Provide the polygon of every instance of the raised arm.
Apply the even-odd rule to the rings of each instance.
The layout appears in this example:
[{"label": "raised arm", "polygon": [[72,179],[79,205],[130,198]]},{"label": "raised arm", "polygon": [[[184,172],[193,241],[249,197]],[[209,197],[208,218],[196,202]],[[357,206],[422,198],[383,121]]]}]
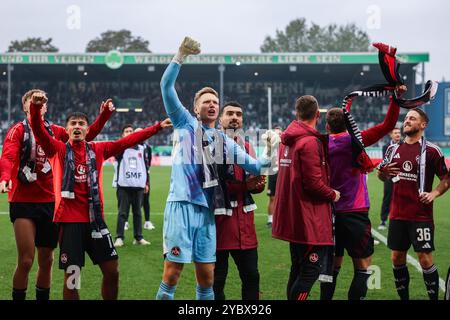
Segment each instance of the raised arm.
[{"label": "raised arm", "polygon": [[41,145],[47,157],[51,157],[57,152],[57,148],[58,144],[64,145],[64,143],[53,138],[48,132],[45,127],[44,122],[41,115],[41,107],[45,104],[47,97],[42,93],[34,93],[31,99],[30,109],[31,119],[31,126],[37,142]]},{"label": "raised arm", "polygon": [[162,129],[172,126],[170,121],[171,120],[167,119],[161,122],[137,132],[135,132],[125,137],[115,141],[105,142],[99,142],[99,144],[105,144],[104,153],[104,158],[107,159],[110,157],[122,152],[128,148],[135,146],[135,145],[144,141],[157,133]]},{"label": "raised arm", "polygon": [[[387,112],[383,122],[382,123],[361,132],[364,145],[369,146],[377,142],[395,128],[398,118],[400,110],[398,105],[391,95],[390,100],[390,104]],[[407,87],[405,85],[401,85],[396,88],[396,92],[397,96],[401,96],[407,91]]]},{"label": "raised arm", "polygon": [[200,51],[200,44],[190,38],[186,37],[181,44],[178,52],[166,69],[162,77],[160,85],[165,109],[175,128],[180,128],[187,123],[195,120],[195,119],[182,104],[178,97],[175,87],[175,83],[179,73],[181,65],[186,57],[191,54],[198,54]]},{"label": "raised arm", "polygon": [[369,146],[377,142],[395,128],[398,119],[400,108],[391,96],[390,98],[390,104],[387,112],[383,122],[382,123],[361,132],[364,145]]},{"label": "raised arm", "polygon": [[236,160],[237,160],[237,164],[241,167],[246,171],[252,174],[257,176],[261,174],[261,168],[269,167],[271,163],[270,159],[265,157],[261,157],[261,159],[256,159],[252,157],[241,147],[232,139],[227,136],[224,138],[226,139],[227,153],[229,154],[233,154]]},{"label": "raised arm", "polygon": [[97,135],[101,132],[106,123],[114,112],[115,108],[112,102],[112,99],[107,99],[106,102],[102,101],[100,108],[100,113],[94,122],[89,126],[89,130],[86,136],[86,141],[90,141],[94,140]]},{"label": "raised arm", "polygon": [[[227,186],[228,192],[234,194],[243,193],[249,191],[255,194],[260,193],[264,190],[265,186],[265,176],[256,176],[250,175],[246,180],[242,181],[227,181]],[[251,145],[248,143],[248,153],[251,157],[255,158],[255,153]]]}]

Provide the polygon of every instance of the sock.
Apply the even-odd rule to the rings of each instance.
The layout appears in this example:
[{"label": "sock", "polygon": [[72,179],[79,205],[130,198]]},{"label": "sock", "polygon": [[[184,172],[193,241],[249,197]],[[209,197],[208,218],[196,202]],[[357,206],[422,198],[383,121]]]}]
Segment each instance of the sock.
[{"label": "sock", "polygon": [[444,300],[450,300],[450,267],[449,267],[446,280],[445,292],[445,296]]},{"label": "sock", "polygon": [[27,288],[23,289],[19,289],[13,288],[12,293],[12,299],[15,300],[25,300],[26,298],[26,294]]},{"label": "sock", "polygon": [[176,289],[176,285],[174,286],[170,286],[165,283],[162,281],[161,281],[159,289],[156,296],[156,300],[173,300]]},{"label": "sock", "polygon": [[427,291],[430,300],[438,300],[439,288],[439,277],[437,267],[433,264],[430,268],[426,269],[423,268],[423,277]]},{"label": "sock", "polygon": [[348,294],[348,299],[351,300],[362,300],[366,297],[367,291],[367,281],[371,274],[367,269],[355,269],[353,278]]},{"label": "sock", "polygon": [[268,215],[268,223],[273,223],[273,215]]},{"label": "sock", "polygon": [[204,288],[200,287],[197,283],[196,290],[196,300],[214,300],[214,294],[213,287]]},{"label": "sock", "polygon": [[337,279],[338,276],[340,271],[340,267],[334,269],[333,274],[333,282],[329,283],[324,283],[326,282],[321,283],[320,288],[320,300],[332,300],[335,291]]},{"label": "sock", "polygon": [[49,299],[50,292],[50,288],[41,288],[37,286],[36,287],[36,300],[41,301],[48,301]]},{"label": "sock", "polygon": [[401,300],[409,300],[409,279],[410,281],[408,269],[406,265],[401,265],[399,266],[395,266],[394,265],[393,270],[397,292],[400,297]]}]

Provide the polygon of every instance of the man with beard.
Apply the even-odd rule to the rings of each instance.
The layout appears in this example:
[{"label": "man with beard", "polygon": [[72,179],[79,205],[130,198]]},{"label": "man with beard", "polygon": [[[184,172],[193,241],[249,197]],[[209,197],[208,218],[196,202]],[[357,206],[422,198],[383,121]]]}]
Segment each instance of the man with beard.
[{"label": "man with beard", "polygon": [[[257,242],[254,220],[254,212],[256,206],[251,195],[253,193],[261,193],[265,185],[265,176],[252,177],[236,164],[223,165],[224,170],[226,195],[230,202],[232,208],[220,215],[215,215],[217,236],[216,261],[214,272],[214,287],[215,300],[225,300],[224,289],[228,271],[228,259],[230,254],[236,264],[242,284],[241,291],[243,300],[259,300],[259,280]],[[243,145],[247,153],[254,157],[255,153],[249,142],[244,140],[240,135],[243,125],[243,107],[237,102],[233,101],[225,104],[219,121],[222,128],[230,138],[240,145]]]},{"label": "man with beard", "polygon": [[[445,178],[448,172],[443,154],[439,147],[425,140],[423,133],[428,125],[429,120],[425,112],[418,108],[408,111],[403,124],[403,131],[406,136],[403,141],[388,148],[385,159],[379,166],[378,177],[383,181],[390,179],[394,182],[388,230],[388,246],[391,250],[391,256],[396,287],[401,300],[409,300],[409,274],[407,266],[407,252],[412,243],[423,271],[423,277],[429,298],[433,300],[438,300],[439,284],[439,277],[437,269],[433,262],[434,240],[433,205],[433,200],[444,193],[448,187]],[[442,181],[436,188],[432,190],[434,174]]]}]

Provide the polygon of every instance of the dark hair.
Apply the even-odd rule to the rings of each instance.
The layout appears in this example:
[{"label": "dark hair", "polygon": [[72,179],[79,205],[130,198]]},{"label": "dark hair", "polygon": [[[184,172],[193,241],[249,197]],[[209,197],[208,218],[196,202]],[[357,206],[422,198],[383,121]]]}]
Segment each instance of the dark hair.
[{"label": "dark hair", "polygon": [[427,124],[429,123],[429,119],[427,115],[422,109],[418,108],[414,108],[409,111],[414,111],[418,113],[419,113],[419,114],[423,121]]},{"label": "dark hair", "polygon": [[296,107],[297,117],[302,120],[310,120],[314,119],[319,108],[318,102],[317,102],[316,98],[310,95],[305,95],[297,99],[296,103]]},{"label": "dark hair", "polygon": [[231,106],[236,107],[243,109],[243,106],[239,103],[236,101],[228,101],[230,102],[226,102],[222,108],[221,115],[223,115],[224,111],[227,106]]},{"label": "dark hair", "polygon": [[341,108],[336,107],[328,110],[326,116],[326,123],[328,124],[330,132],[334,134],[340,133],[346,131],[346,128],[344,114]]},{"label": "dark hair", "polygon": [[126,128],[132,128],[134,131],[134,126],[132,124],[128,123],[126,124],[122,127],[121,133],[123,134]]},{"label": "dark hair", "polygon": [[224,108],[228,106],[232,106],[241,108],[242,110],[243,108],[243,106],[239,103],[236,101],[228,101],[230,102],[226,102],[223,107]]},{"label": "dark hair", "polygon": [[80,119],[78,118],[86,120],[87,124],[89,124],[89,120],[87,114],[86,114],[82,112],[71,112],[66,119],[66,125],[67,125],[69,121],[73,118]]}]

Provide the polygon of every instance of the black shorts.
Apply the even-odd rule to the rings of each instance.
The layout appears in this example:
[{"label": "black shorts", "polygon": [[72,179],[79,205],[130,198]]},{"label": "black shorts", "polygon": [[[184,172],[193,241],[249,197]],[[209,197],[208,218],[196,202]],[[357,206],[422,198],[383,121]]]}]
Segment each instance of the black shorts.
[{"label": "black shorts", "polygon": [[424,222],[418,221],[390,220],[388,234],[388,246],[391,250],[400,251],[407,251],[412,244],[415,252],[430,252],[434,251],[434,223],[431,221]]},{"label": "black shorts", "polygon": [[107,229],[102,229],[102,238],[94,239],[91,235],[91,228],[90,223],[60,223],[60,236],[59,240],[60,244],[59,268],[65,270],[70,266],[76,265],[81,269],[85,264],[85,252],[88,254],[94,265],[108,261],[117,260],[118,256],[115,248],[113,242],[111,235]]},{"label": "black shorts", "polygon": [[270,196],[275,196],[276,186],[277,178],[278,174],[274,174],[276,175],[269,175],[268,178],[268,182],[267,195]]},{"label": "black shorts", "polygon": [[58,224],[53,223],[54,207],[54,202],[46,203],[34,203],[14,202],[10,202],[10,220],[13,224],[17,218],[29,219],[33,221],[36,227],[35,244],[36,247],[55,248],[57,247],[58,239]]},{"label": "black shorts", "polygon": [[366,258],[372,255],[374,251],[374,240],[371,231],[371,223],[367,212],[351,212],[347,213],[337,213],[335,219],[335,254],[338,258],[344,256],[344,249],[346,249],[349,256],[353,258],[360,259]]}]

